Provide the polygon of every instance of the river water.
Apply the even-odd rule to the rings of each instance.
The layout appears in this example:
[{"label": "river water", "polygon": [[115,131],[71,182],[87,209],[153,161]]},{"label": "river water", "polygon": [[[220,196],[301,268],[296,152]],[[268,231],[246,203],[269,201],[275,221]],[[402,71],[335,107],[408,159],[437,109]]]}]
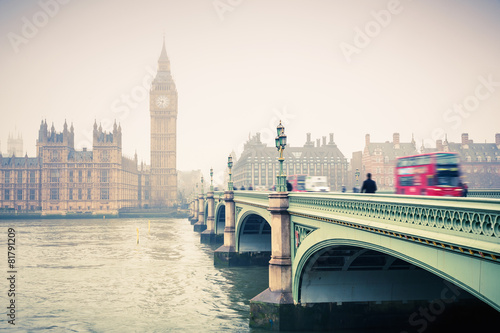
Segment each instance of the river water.
[{"label": "river water", "polygon": [[[268,267],[217,268],[213,264],[213,246],[200,243],[200,236],[186,219],[142,219],[8,220],[0,220],[2,235],[0,264],[1,306],[0,330],[12,330],[18,332],[52,331],[59,332],[262,332],[248,327],[249,319],[249,300],[268,287]],[[15,301],[16,311],[15,326],[9,324],[6,310],[11,298],[7,296],[9,287],[7,248],[8,228],[15,228]]]}]

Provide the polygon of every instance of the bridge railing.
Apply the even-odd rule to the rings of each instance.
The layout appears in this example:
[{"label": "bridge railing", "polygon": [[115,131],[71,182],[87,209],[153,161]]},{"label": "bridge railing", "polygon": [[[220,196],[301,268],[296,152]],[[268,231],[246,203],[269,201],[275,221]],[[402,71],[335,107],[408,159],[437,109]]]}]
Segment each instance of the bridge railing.
[{"label": "bridge railing", "polygon": [[350,222],[352,226],[366,228],[394,234],[400,237],[421,237],[427,240],[439,241],[441,245],[448,244],[466,245],[472,248],[500,254],[500,200],[483,198],[462,198],[395,195],[346,194],[338,193],[319,194],[309,193],[290,193],[289,198],[289,212],[293,215],[308,217],[334,223],[341,223]]},{"label": "bridge railing", "polygon": [[473,189],[468,191],[468,197],[475,197],[492,198],[496,198],[500,199],[500,190],[498,189]]}]

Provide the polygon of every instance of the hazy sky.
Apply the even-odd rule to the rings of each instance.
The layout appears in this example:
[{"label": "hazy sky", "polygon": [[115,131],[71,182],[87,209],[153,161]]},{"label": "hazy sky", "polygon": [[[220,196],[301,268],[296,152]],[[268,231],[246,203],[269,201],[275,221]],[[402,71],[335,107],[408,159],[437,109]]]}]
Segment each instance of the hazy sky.
[{"label": "hazy sky", "polygon": [[391,141],[393,132],[399,132],[403,141],[411,141],[412,132],[419,145],[424,140],[432,144],[446,132],[450,141],[458,142],[463,131],[476,142],[493,142],[495,133],[500,131],[500,0],[443,1],[253,0],[57,0],[0,0],[0,150],[6,153],[8,132],[22,131],[25,152],[34,157],[39,124],[43,118],[60,132],[65,119],[74,123],[77,149],[91,146],[91,133],[94,120],[110,130],[115,119],[122,124],[124,153],[130,157],[137,151],[139,159],[149,163],[149,99],[146,89],[156,68],[164,33],[173,75],[179,93],[177,160],[178,170],[202,169],[206,176],[211,165],[218,173],[224,170],[228,154],[233,150],[240,152],[250,133],[262,132],[262,138],[272,145],[278,120],[282,118],[290,146],[302,146],[309,131],[314,139],[334,133],[335,141],[346,157],[363,148],[365,134],[370,133],[373,142]]}]

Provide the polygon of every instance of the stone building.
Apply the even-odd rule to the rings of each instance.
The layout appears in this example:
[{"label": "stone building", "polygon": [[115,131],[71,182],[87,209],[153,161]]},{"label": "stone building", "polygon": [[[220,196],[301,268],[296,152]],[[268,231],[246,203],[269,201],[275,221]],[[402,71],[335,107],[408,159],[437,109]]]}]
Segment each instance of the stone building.
[{"label": "stone building", "polygon": [[35,211],[58,214],[77,213],[117,213],[120,209],[135,208],[158,208],[171,207],[177,204],[176,136],[177,102],[177,91],[170,72],[170,65],[164,42],[158,64],[158,72],[152,83],[150,94],[151,140],[151,166],[142,163],[138,168],[137,152],[133,158],[125,157],[122,152],[122,133],[121,126],[115,123],[112,131],[106,132],[94,121],[92,150],[75,150],[73,124],[69,129],[66,121],[62,132],[56,132],[53,124],[49,131],[46,120],[41,122],[36,147],[36,157],[31,158],[18,156],[18,152],[4,156],[0,155],[0,210]]},{"label": "stone building", "polygon": [[151,140],[151,164],[150,168],[151,186],[151,205],[159,208],[174,205],[177,199],[177,181],[176,158],[176,126],[178,106],[178,96],[175,83],[173,80],[170,69],[170,62],[165,49],[165,42],[163,42],[162,50],[158,62],[158,72],[152,83],[150,94]]},{"label": "stone building", "polygon": [[138,203],[138,185],[139,173],[137,167],[137,157],[133,160],[122,155],[121,132],[121,127],[115,123],[112,132],[106,132],[94,122],[93,139],[93,150],[89,151],[85,148],[80,151],[74,149],[74,129],[72,125],[69,129],[66,121],[62,132],[56,132],[53,124],[49,131],[46,120],[41,122],[37,143],[37,154],[36,158],[22,157],[0,157],[2,176],[0,180],[0,205],[3,209],[26,210],[40,210],[57,214],[62,213],[80,212],[117,213],[119,209],[126,207],[136,207]]},{"label": "stone building", "polygon": [[382,143],[371,142],[370,138],[370,134],[366,134],[365,139],[365,145],[362,157],[362,168],[359,181],[360,187],[365,178],[367,173],[372,173],[372,179],[376,181],[378,190],[390,191],[394,190],[394,170],[396,158],[404,156],[419,154],[417,150],[415,140],[412,138],[411,142],[407,143],[400,142],[400,137],[399,133],[394,133],[392,142],[387,141]]},{"label": "stone building", "polygon": [[468,133],[461,134],[461,143],[448,142],[447,137],[444,141],[440,140],[436,140],[436,148],[430,149],[421,147],[421,152],[441,151],[458,152],[461,158],[461,168],[463,181],[467,183],[469,188],[500,188],[500,133],[495,134],[495,139],[494,143],[476,143],[470,139]]},{"label": "stone building", "polygon": [[[286,175],[301,174],[323,176],[327,176],[329,185],[331,191],[340,191],[342,185],[346,183],[347,178],[348,164],[347,160],[334,142],[333,133],[330,134],[328,143],[325,136],[315,142],[311,140],[311,136],[308,132],[306,141],[303,147],[289,147],[288,145],[284,151],[284,170]],[[245,143],[243,152],[239,158],[235,163],[232,171],[234,186],[239,189],[242,185],[247,189],[250,185],[255,189],[268,189],[275,185],[276,181],[276,176],[279,171],[278,153],[276,147],[269,147],[261,142],[259,132]]]}]

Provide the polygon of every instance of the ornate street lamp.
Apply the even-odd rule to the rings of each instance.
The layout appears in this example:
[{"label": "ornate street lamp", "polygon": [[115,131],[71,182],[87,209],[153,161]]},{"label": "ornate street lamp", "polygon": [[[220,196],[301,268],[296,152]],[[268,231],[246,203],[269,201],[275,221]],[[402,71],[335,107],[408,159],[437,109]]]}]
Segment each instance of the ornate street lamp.
[{"label": "ornate street lamp", "polygon": [[213,182],[213,168],[211,168],[210,171],[211,182],[210,191],[212,192],[214,191]]},{"label": "ornate street lamp", "polygon": [[356,168],[355,177],[355,182],[356,180],[355,186],[356,190],[358,189],[359,185],[359,179],[360,173],[358,168]]},{"label": "ornate street lamp", "polygon": [[283,192],[287,191],[286,180],[286,176],[283,171],[283,163],[284,159],[283,154],[286,144],[287,138],[284,132],[284,127],[280,122],[277,128],[277,136],[275,139],[276,148],[280,153],[279,161],[280,163],[280,170],[277,179],[276,192]]},{"label": "ornate street lamp", "polygon": [[228,161],[229,175],[228,189],[229,191],[233,191],[232,172],[231,174],[232,165],[233,167],[232,157],[230,154],[228,157]]}]

